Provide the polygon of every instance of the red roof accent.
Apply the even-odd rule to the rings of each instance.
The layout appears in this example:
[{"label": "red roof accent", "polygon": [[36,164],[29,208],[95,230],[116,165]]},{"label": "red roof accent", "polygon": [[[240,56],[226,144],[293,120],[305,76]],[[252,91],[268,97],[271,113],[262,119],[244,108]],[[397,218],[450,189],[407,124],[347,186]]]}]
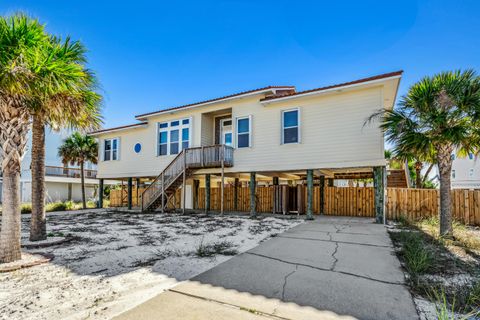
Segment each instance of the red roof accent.
[{"label": "red roof accent", "polygon": [[116,127],[104,129],[94,131],[87,133],[90,134],[96,134],[104,132],[112,131],[122,129],[139,126],[146,125],[149,123],[147,122],[141,122],[139,123],[133,124]]},{"label": "red roof accent", "polygon": [[211,99],[193,103],[175,107],[172,107],[152,112],[138,115],[134,117],[139,118],[147,116],[158,113],[161,113],[169,111],[176,110],[201,104],[207,103],[234,97],[256,92],[270,89],[285,88],[296,88],[293,86],[269,86],[265,87],[241,92],[221,97]]},{"label": "red roof accent", "polygon": [[397,71],[378,75],[366,78],[359,79],[354,81],[337,84],[318,88],[303,91],[277,96],[265,97],[259,101],[268,101],[277,99],[281,99],[287,97],[300,95],[304,94],[318,91],[322,91],[335,88],[362,83],[376,80],[402,75],[403,70],[399,70],[401,71]]}]

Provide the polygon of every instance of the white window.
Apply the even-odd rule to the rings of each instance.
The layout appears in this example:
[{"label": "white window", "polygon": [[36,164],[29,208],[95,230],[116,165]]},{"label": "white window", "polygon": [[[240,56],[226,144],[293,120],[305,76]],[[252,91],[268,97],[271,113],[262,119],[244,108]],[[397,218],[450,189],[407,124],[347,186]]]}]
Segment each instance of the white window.
[{"label": "white window", "polygon": [[455,170],[453,170],[452,169],[451,174],[452,179],[455,179]]},{"label": "white window", "polygon": [[180,153],[182,150],[190,147],[190,124],[191,120],[187,118],[188,119],[175,120],[167,122],[158,123],[158,136],[157,138],[158,142],[157,155],[161,156],[164,155],[171,155]]},{"label": "white window", "polygon": [[474,170],[475,169],[471,168],[469,170],[469,176],[471,179],[474,175]]},{"label": "white window", "polygon": [[282,111],[282,144],[299,143],[300,141],[300,124],[299,109],[294,109],[292,110],[288,110]]},{"label": "white window", "polygon": [[237,148],[247,148],[251,146],[251,118],[252,117],[248,116],[247,117],[243,117],[237,118],[236,125],[236,131],[237,135],[236,139],[237,143]]},{"label": "white window", "polygon": [[118,138],[115,138],[111,139],[105,139],[104,141],[103,156],[103,160],[105,161],[118,160],[119,158],[119,140]]}]

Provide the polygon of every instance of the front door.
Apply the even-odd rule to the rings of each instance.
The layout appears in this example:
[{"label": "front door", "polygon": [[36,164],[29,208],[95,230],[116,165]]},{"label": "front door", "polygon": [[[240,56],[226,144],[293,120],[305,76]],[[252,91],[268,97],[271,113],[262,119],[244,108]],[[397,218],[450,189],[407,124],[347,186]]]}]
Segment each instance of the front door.
[{"label": "front door", "polygon": [[224,144],[230,146],[232,145],[232,140],[233,136],[232,129],[232,121],[231,117],[226,119],[222,119],[220,122],[220,126],[221,130],[220,129],[221,139],[221,144]]}]

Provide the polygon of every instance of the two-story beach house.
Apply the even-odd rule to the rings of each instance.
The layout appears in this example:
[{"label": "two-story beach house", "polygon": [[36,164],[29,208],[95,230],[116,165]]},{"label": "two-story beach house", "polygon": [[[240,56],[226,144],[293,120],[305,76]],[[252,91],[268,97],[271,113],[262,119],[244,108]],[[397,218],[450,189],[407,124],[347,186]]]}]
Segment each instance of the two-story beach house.
[{"label": "two-story beach house", "polygon": [[[251,186],[251,211],[255,211],[255,187],[267,184],[274,185],[306,183],[307,189],[307,213],[311,212],[311,185],[335,179],[362,178],[376,178],[378,206],[383,204],[385,173],[384,136],[377,123],[365,123],[368,117],[381,108],[393,108],[402,72],[398,71],[306,91],[296,91],[295,86],[270,86],[186,105],[168,108],[135,116],[138,122],[131,125],[101,130],[90,133],[100,141],[98,172],[99,179],[126,179],[130,190],[134,184],[145,187],[138,205],[144,210],[163,210],[169,200],[179,189],[183,190],[181,204],[183,209],[195,208],[198,203],[198,187],[206,188],[205,195],[200,201],[205,201],[205,209],[209,207],[209,189],[240,184]],[[128,194],[130,207],[132,194]]]}]

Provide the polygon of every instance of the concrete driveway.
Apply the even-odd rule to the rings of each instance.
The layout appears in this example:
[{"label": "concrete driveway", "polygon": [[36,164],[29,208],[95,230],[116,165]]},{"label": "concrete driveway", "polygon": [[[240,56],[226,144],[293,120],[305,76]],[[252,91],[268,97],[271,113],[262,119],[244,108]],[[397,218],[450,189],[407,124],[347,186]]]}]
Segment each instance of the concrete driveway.
[{"label": "concrete driveway", "polygon": [[316,220],[299,225],[265,242],[253,249],[237,256],[123,314],[117,319],[269,319],[273,318],[288,319],[419,319],[411,296],[404,283],[404,277],[400,264],[393,251],[392,245],[384,226],[375,224],[369,219],[329,217],[317,217]]}]

